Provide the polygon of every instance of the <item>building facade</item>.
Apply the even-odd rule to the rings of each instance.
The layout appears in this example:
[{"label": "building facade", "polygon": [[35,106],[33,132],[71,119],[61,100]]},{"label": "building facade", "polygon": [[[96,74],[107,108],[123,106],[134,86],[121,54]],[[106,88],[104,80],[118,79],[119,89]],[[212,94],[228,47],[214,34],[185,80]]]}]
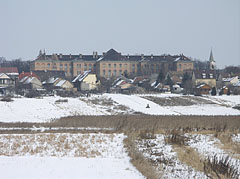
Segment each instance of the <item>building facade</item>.
[{"label": "building facade", "polygon": [[30,67],[32,71],[64,71],[67,77],[75,77],[85,71],[91,71],[96,73],[98,77],[110,77],[122,75],[137,76],[143,76],[161,72],[165,74],[169,71],[178,71],[193,70],[193,62],[188,58],[183,55],[177,55],[173,56],[169,55],[131,55],[123,55],[113,49],[111,49],[99,56],[96,51],[91,55],[81,55],[83,54],[75,55],[67,55],[57,54],[47,55],[40,51],[39,56],[32,62]]}]

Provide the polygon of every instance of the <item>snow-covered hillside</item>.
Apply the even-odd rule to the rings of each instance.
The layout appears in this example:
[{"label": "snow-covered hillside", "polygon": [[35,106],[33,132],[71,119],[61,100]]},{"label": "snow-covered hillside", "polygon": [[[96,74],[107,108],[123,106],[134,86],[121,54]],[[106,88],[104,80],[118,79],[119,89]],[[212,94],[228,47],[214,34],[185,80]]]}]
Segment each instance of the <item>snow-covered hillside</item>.
[{"label": "snow-covered hillside", "polygon": [[[173,94],[158,94],[134,95],[112,94],[104,94],[102,95],[94,95],[90,97],[72,98],[64,98],[67,102],[55,102],[58,100],[63,98],[57,97],[45,97],[41,99],[29,98],[13,98],[13,102],[6,102],[0,101],[0,113],[1,111],[0,120],[2,122],[45,122],[62,117],[80,115],[108,115],[131,114],[137,112],[154,115],[240,115],[240,110],[234,109],[231,107],[240,104],[240,96],[217,96],[213,97],[209,96],[199,97],[191,97]],[[183,105],[171,105],[167,103],[164,105],[158,104],[156,101],[160,99],[169,99],[173,101],[176,99],[182,98],[183,100],[194,101],[187,106]],[[148,99],[149,95],[153,100],[153,97],[155,101]],[[145,108],[148,104],[150,108]],[[206,103],[203,101],[209,101]]]},{"label": "snow-covered hillside", "polygon": [[102,133],[94,134],[93,133],[87,134],[76,134],[58,133],[56,134],[18,134],[0,135],[0,166],[1,178],[7,179],[14,178],[19,178],[30,179],[35,178],[39,179],[46,178],[56,179],[81,178],[93,178],[91,179],[100,178],[118,179],[127,178],[144,178],[131,164],[123,145],[123,139],[126,137],[122,134],[100,134]]}]

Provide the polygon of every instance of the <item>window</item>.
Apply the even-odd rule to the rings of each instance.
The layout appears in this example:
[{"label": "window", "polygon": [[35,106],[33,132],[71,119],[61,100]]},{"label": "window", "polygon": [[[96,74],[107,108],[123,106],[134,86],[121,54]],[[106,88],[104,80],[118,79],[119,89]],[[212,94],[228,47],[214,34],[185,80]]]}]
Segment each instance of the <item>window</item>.
[{"label": "window", "polygon": [[104,62],[102,66],[104,67],[102,68],[106,68],[106,64]]},{"label": "window", "polygon": [[122,64],[119,64],[119,67],[122,68]]},{"label": "window", "polygon": [[122,73],[122,70],[119,70],[119,75],[123,74]]},{"label": "window", "polygon": [[87,71],[87,64],[84,64],[84,71]]},{"label": "window", "polygon": [[108,76],[111,76],[111,70],[108,70]]},{"label": "window", "polygon": [[114,70],[114,76],[117,76],[117,72],[118,71]]},{"label": "window", "polygon": [[206,78],[206,73],[203,73],[202,76],[202,78]]},{"label": "window", "polygon": [[104,69],[103,71],[103,76],[107,75],[106,74],[106,71]]},{"label": "window", "polygon": [[47,64],[48,68],[50,68],[50,63]]},{"label": "window", "polygon": [[92,64],[89,64],[89,70],[92,70]]},{"label": "window", "polygon": [[114,64],[114,68],[116,68],[116,64]]},{"label": "window", "polygon": [[212,77],[213,79],[213,74],[209,74],[211,79]]},{"label": "window", "polygon": [[108,68],[111,68],[111,64],[108,64]]},{"label": "window", "polygon": [[57,69],[56,64],[57,63],[53,63],[53,69]]},{"label": "window", "polygon": [[68,65],[66,63],[64,66],[65,71],[67,71]]},{"label": "window", "polygon": [[77,64],[77,68],[80,69],[81,68],[81,64]]},{"label": "window", "polygon": [[60,69],[63,69],[63,64],[60,64]]}]

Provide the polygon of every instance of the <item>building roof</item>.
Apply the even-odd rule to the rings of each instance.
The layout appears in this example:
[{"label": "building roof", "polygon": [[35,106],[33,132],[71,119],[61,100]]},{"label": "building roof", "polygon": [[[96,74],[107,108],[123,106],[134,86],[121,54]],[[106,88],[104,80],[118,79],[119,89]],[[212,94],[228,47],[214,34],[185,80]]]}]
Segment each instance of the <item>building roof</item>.
[{"label": "building roof", "polygon": [[5,79],[10,79],[10,78],[7,74],[3,73],[0,73],[0,78]]},{"label": "building roof", "polygon": [[222,79],[223,82],[230,82],[234,79],[238,79],[238,76],[234,76],[236,77],[223,78]]},{"label": "building roof", "polygon": [[22,72],[19,76],[19,80],[20,80],[25,77],[28,76],[35,77],[40,80],[40,77],[38,76],[33,72]]},{"label": "building roof", "polygon": [[98,55],[97,52],[94,52],[93,55],[81,55],[83,54],[75,55],[70,55],[72,54],[67,55],[57,54],[47,55],[44,53],[39,55],[36,60],[50,60],[69,61],[103,61],[101,60],[108,61],[155,61],[161,61],[165,62],[165,61],[169,62],[185,61],[192,62],[191,60],[182,54],[180,55],[172,55],[174,56],[167,54],[169,55],[163,54],[165,55],[142,55],[144,54],[138,55],[123,55],[119,52],[113,49],[109,49],[106,53],[103,53],[103,55]]},{"label": "building roof", "polygon": [[195,76],[196,79],[216,79],[216,74],[214,70],[194,70],[193,72]]},{"label": "building roof", "polygon": [[61,87],[67,80],[61,80],[57,82],[55,86],[57,87]]},{"label": "building roof", "polygon": [[22,78],[21,79],[19,82],[24,84],[28,84],[33,83],[31,82],[35,79],[38,79],[39,81],[39,79],[33,76],[26,76]]},{"label": "building roof", "polygon": [[210,89],[212,88],[208,85],[204,83],[202,84],[200,84],[195,87],[198,89],[205,87]]},{"label": "building roof", "polygon": [[78,82],[82,82],[88,75],[91,71],[84,71],[84,72],[78,75],[72,82],[74,83],[78,81]]},{"label": "building roof", "polygon": [[14,74],[18,75],[19,73],[17,67],[0,67],[0,73],[13,74]]},{"label": "building roof", "polygon": [[64,71],[60,71],[52,70],[50,71],[33,71],[33,73],[34,73],[38,76],[40,77],[41,81],[45,81],[49,79],[49,77],[61,78],[65,78],[65,73]]}]

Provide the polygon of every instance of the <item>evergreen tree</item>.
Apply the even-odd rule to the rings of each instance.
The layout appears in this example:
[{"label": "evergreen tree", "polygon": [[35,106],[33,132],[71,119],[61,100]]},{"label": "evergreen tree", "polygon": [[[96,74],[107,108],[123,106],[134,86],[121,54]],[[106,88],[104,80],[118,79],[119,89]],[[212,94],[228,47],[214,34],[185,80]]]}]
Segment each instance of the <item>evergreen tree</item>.
[{"label": "evergreen tree", "polygon": [[162,83],[164,79],[164,75],[161,71],[158,75],[156,82],[156,86],[158,83]]},{"label": "evergreen tree", "polygon": [[229,88],[228,87],[227,95],[230,95],[231,93]]},{"label": "evergreen tree", "polygon": [[211,95],[214,96],[216,96],[216,87],[213,87],[211,91]]}]

